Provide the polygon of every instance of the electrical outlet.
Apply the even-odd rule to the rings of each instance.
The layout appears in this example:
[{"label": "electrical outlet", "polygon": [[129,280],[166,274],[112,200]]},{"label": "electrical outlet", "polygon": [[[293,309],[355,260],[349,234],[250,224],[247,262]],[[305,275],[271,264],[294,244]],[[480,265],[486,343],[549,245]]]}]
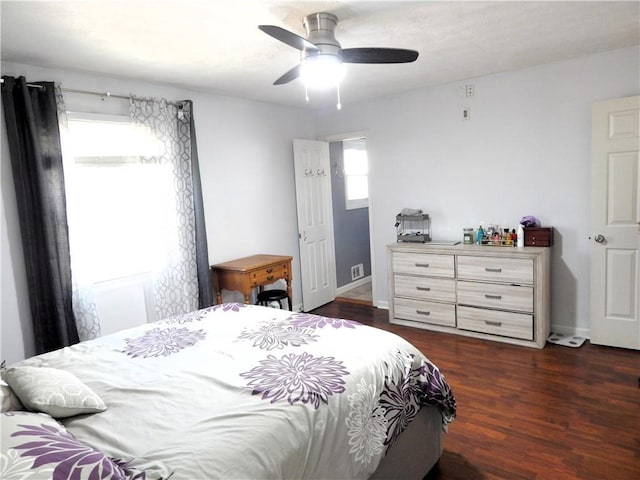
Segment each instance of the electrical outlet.
[{"label": "electrical outlet", "polygon": [[468,85],[465,85],[465,95],[467,98],[475,96],[474,95],[474,85],[470,84],[466,84]]},{"label": "electrical outlet", "polygon": [[475,90],[474,85],[470,84],[466,84],[458,87],[459,94],[459,98],[463,99],[466,98],[470,98],[474,96]]},{"label": "electrical outlet", "polygon": [[470,109],[469,107],[465,107],[462,111],[462,119],[465,120],[469,120],[470,118]]}]

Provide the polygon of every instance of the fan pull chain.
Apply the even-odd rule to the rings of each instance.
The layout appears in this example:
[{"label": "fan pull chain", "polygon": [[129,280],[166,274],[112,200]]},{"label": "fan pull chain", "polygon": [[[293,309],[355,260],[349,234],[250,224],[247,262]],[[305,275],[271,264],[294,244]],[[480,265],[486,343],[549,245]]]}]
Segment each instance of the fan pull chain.
[{"label": "fan pull chain", "polygon": [[342,106],[341,104],[340,91],[340,84],[338,83],[336,84],[337,96],[337,110],[341,110]]},{"label": "fan pull chain", "polygon": [[309,103],[309,98],[307,85],[305,83],[305,97],[306,103]]}]

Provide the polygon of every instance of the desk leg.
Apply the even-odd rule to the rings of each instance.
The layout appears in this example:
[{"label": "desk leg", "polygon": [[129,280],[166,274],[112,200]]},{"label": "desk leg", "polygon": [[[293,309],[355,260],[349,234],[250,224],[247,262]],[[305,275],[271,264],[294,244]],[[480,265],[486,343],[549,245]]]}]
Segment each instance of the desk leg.
[{"label": "desk leg", "polygon": [[289,279],[285,279],[286,287],[287,287],[288,301],[288,306],[290,311],[292,311],[292,295],[291,280]]},{"label": "desk leg", "polygon": [[211,272],[213,287],[216,299],[216,304],[218,305],[222,303],[222,289],[220,288],[219,279],[217,274],[215,270],[212,269]]}]

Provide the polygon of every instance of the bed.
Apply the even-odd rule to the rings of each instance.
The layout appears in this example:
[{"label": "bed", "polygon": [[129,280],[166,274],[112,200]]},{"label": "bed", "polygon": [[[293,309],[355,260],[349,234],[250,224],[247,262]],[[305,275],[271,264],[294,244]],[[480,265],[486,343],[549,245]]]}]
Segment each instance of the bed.
[{"label": "bed", "polygon": [[[442,454],[442,433],[455,416],[456,404],[451,390],[440,370],[413,346],[396,335],[349,320],[234,303],[227,303],[113,334],[24,360],[3,371],[2,456],[0,478],[75,478],[188,479],[422,478]],[[25,405],[4,412],[8,403]]]}]

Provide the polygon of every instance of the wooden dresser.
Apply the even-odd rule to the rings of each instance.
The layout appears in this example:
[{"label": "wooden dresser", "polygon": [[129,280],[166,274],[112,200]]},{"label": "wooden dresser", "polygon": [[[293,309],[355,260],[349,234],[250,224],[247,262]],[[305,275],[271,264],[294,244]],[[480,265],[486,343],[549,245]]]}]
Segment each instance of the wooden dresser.
[{"label": "wooden dresser", "polygon": [[214,291],[216,295],[216,304],[222,303],[222,289],[242,292],[246,304],[250,303],[250,296],[253,288],[272,284],[281,279],[285,281],[288,294],[290,299],[292,298],[291,285],[292,276],[291,269],[292,256],[259,254],[225,262],[211,266],[211,271]]},{"label": "wooden dresser", "polygon": [[389,298],[389,314],[391,323],[539,348],[543,348],[550,333],[550,249],[543,247],[526,247],[522,248],[469,245],[440,245],[397,243],[388,246]]}]

